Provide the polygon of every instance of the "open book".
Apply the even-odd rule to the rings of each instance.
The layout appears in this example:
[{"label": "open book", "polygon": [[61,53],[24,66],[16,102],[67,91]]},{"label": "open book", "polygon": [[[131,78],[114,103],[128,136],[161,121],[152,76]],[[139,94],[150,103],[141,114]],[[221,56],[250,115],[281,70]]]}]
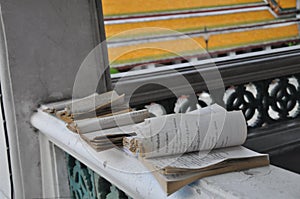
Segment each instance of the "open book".
[{"label": "open book", "polygon": [[147,119],[142,123],[135,126],[135,131],[137,135],[133,137],[124,137],[123,144],[126,151],[139,157],[144,164],[150,169],[167,194],[171,194],[178,190],[182,187],[200,178],[213,175],[268,165],[269,161],[268,155],[256,153],[241,146],[245,141],[247,136],[247,128],[245,119],[241,111],[235,111],[229,112],[217,105],[213,105],[209,107],[184,114],[175,114],[154,118]]}]

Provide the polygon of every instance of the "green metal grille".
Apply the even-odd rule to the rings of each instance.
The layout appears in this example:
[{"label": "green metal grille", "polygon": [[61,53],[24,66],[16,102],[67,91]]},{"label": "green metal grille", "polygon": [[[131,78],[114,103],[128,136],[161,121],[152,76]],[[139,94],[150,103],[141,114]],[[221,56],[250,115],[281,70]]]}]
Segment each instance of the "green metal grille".
[{"label": "green metal grille", "polygon": [[131,197],[127,196],[124,192],[120,190],[102,177],[97,174],[79,161],[70,155],[66,153],[67,165],[70,190],[72,198],[77,199],[131,199]]}]

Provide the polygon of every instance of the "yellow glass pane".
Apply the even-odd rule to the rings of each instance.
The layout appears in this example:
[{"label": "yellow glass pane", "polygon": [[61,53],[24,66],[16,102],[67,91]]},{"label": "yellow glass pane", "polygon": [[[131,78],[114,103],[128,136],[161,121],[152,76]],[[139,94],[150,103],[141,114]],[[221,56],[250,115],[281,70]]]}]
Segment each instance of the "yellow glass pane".
[{"label": "yellow glass pane", "polygon": [[[112,66],[113,65],[144,62],[147,61],[153,61],[163,59],[168,59],[168,58],[193,55],[203,53],[206,47],[205,40],[201,37],[197,37],[190,39],[183,39],[163,41],[151,42],[146,43],[142,44],[134,44],[136,45],[117,47],[109,48],[109,56],[110,62],[113,62]],[[288,39],[299,38],[299,33],[298,28],[296,24],[293,25],[262,29],[252,30],[241,32],[235,32],[213,35],[209,36],[208,47],[211,52],[217,50],[226,49],[234,47],[246,46],[248,45],[281,40]]]},{"label": "yellow glass pane", "polygon": [[[221,27],[233,25],[247,24],[251,23],[255,23],[263,21],[267,21],[274,20],[275,17],[267,10],[261,10],[263,11],[240,12],[241,13],[223,14],[219,15],[207,16],[196,17],[175,19],[163,20],[143,22],[117,24],[105,25],[107,38],[120,33],[126,31],[138,28],[155,27],[170,29],[175,30],[182,32],[204,29],[205,25],[207,28],[216,27]],[[145,34],[153,34],[153,32],[146,31]],[[158,34],[161,30],[157,30]],[[130,36],[135,36],[133,35],[127,35]]]},{"label": "yellow glass pane", "polygon": [[285,9],[292,8],[296,8],[296,0],[276,0],[276,1],[279,5],[281,8]]},{"label": "yellow glass pane", "polygon": [[297,37],[299,37],[298,27],[299,26],[295,24],[293,25],[285,26],[272,28],[253,30],[241,32],[234,32],[225,34],[217,35],[212,35],[209,39],[209,49],[219,49],[238,46],[259,43],[270,41],[275,41],[281,39]]},{"label": "yellow glass pane", "polygon": [[265,2],[262,0],[102,0],[103,6],[103,11],[105,16],[123,15],[132,14],[148,13],[170,11],[186,10],[198,8],[206,8],[223,6],[232,5],[252,3],[258,3]]}]

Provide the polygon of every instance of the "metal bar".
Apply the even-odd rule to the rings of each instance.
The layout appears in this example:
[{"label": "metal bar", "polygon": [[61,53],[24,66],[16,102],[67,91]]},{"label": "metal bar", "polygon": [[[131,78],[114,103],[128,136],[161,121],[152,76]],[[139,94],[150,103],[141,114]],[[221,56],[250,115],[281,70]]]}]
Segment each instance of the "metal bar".
[{"label": "metal bar", "polygon": [[[110,70],[109,63],[107,46],[105,30],[104,20],[102,4],[102,0],[95,0],[95,5],[97,13],[96,13],[99,32],[99,43],[101,48],[102,58],[101,63],[104,70],[105,68],[104,76],[103,76],[100,78],[104,81],[105,85],[105,90],[108,91],[112,89],[111,79],[110,74]],[[97,89],[97,91],[98,93],[103,92],[103,87],[104,85],[100,85],[100,83]]]},{"label": "metal bar", "polygon": [[[157,82],[161,82],[166,81],[170,78],[175,79],[180,76],[184,76],[191,84],[196,93],[207,89],[206,85],[203,79],[199,73],[215,70],[215,67],[211,67],[214,60],[222,78],[225,86],[235,85],[262,80],[268,79],[300,73],[300,48],[290,48],[290,50],[286,49],[283,52],[282,50],[270,52],[270,51],[266,54],[260,54],[253,56],[237,56],[237,59],[221,59],[209,60],[206,62],[191,63],[182,64],[182,67],[160,70],[153,70],[150,72],[145,73],[141,72],[133,75],[128,75],[118,78],[112,80],[114,85],[118,84],[119,92],[126,93],[130,93],[130,90],[137,85],[141,85],[154,80]],[[131,98],[131,105],[136,105],[153,101],[166,99],[174,96],[169,89],[155,85],[149,85],[140,88]],[[180,90],[182,94],[186,94],[186,85],[176,85],[173,89]],[[214,79],[206,83],[214,86]]]}]

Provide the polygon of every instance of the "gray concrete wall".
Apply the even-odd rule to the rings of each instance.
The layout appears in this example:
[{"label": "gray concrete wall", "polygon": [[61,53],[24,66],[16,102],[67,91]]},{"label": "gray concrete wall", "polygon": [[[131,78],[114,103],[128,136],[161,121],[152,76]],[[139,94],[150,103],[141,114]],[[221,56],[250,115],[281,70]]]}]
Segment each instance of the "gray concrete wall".
[{"label": "gray concrete wall", "polygon": [[[15,180],[19,178],[24,180],[21,182],[24,192],[24,198],[36,198],[41,197],[42,191],[40,173],[40,163],[38,137],[38,133],[33,130],[29,122],[29,118],[39,103],[43,103],[47,101],[52,101],[71,97],[74,80],[77,71],[82,61],[97,43],[96,28],[94,18],[94,14],[91,10],[91,2],[88,0],[0,0],[6,36],[8,55],[8,65],[1,65],[2,68],[7,69],[11,76],[11,82],[4,76],[9,74],[2,74],[2,87],[8,94],[11,85],[16,119],[16,132],[9,132],[11,135],[15,133],[19,143],[19,150],[21,175],[14,178]],[[6,109],[6,112],[14,111]]]}]

